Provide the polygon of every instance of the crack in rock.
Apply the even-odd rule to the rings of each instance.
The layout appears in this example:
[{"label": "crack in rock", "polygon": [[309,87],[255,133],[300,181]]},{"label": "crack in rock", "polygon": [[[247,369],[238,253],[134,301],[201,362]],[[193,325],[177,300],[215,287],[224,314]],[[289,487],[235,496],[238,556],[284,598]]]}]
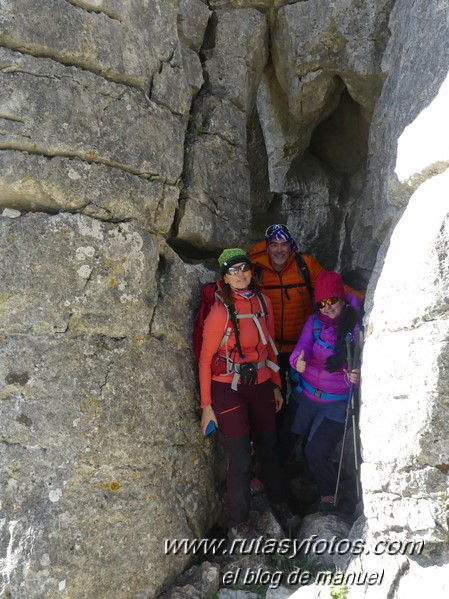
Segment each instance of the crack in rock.
[{"label": "crack in rock", "polygon": [[47,149],[36,144],[16,143],[0,143],[0,150],[15,150],[21,152],[26,152],[30,154],[43,156],[51,159],[55,157],[77,158],[85,162],[104,165],[113,168],[135,175],[148,180],[155,180],[167,185],[175,185],[176,181],[171,181],[163,176],[153,172],[146,172],[134,167],[99,156],[94,150],[88,152],[84,154],[80,152],[72,151],[68,150],[64,151]]}]

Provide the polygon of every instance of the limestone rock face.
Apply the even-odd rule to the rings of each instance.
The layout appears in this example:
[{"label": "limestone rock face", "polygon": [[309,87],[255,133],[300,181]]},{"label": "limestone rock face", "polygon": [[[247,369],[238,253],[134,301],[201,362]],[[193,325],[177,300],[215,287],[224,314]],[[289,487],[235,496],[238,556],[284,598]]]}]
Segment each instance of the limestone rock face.
[{"label": "limestone rock face", "polygon": [[[214,441],[201,438],[198,422],[198,383],[189,340],[201,284],[215,277],[202,263],[226,246],[249,247],[272,222],[287,222],[302,250],[313,254],[325,267],[370,284],[366,302],[366,342],[363,368],[361,426],[363,457],[362,476],[367,538],[425,542],[426,552],[414,561],[403,555],[363,557],[350,568],[385,569],[385,596],[398,597],[435,573],[430,566],[447,569],[447,505],[449,458],[447,419],[448,297],[448,119],[449,7],[440,0],[412,3],[407,0],[297,0],[69,0],[2,0],[0,23],[0,312],[1,486],[0,597],[16,599],[44,598],[155,599],[191,561],[191,554],[164,555],[164,539],[202,538],[223,516],[217,471],[224,466]],[[351,596],[379,597],[373,589],[350,589]],[[208,590],[218,587],[216,572]]]},{"label": "limestone rock face", "polygon": [[[182,263],[164,241],[173,227],[184,160],[184,144],[190,104],[204,82],[198,53],[211,11],[203,2],[155,2],[38,2],[3,2],[1,22],[0,152],[0,204],[5,216],[0,221],[2,255],[1,336],[2,457],[1,461],[2,511],[1,559],[3,582],[0,592],[20,597],[108,597],[112,587],[127,597],[152,597],[187,564],[189,556],[164,556],[163,539],[202,536],[220,512],[212,471],[213,445],[202,442],[197,421],[197,387],[190,347],[194,299],[204,274]],[[12,210],[31,213],[12,220]]]},{"label": "limestone rock face", "polygon": [[405,1],[396,2],[390,18],[390,27],[393,32],[382,60],[382,69],[387,77],[374,112],[370,133],[370,144],[369,175],[356,210],[358,226],[354,227],[351,234],[352,244],[356,251],[356,258],[359,263],[368,262],[370,253],[368,245],[360,242],[368,237],[382,244],[387,231],[397,220],[398,212],[404,209],[413,191],[430,177],[446,170],[448,162],[447,123],[445,108],[449,95],[449,86],[444,65],[449,61],[449,50],[443,40],[448,30],[447,6],[438,2],[427,2],[423,11],[416,11]]},{"label": "limestone rock face", "polygon": [[[96,75],[72,67],[68,68],[48,59],[35,59],[2,48],[1,59],[6,68],[2,72],[3,123],[2,148],[13,152],[2,152],[2,204],[19,208],[84,210],[90,215],[115,219],[138,217],[146,225],[166,231],[173,217],[178,194],[175,184],[182,171],[182,162],[184,131],[179,119],[166,109],[148,102],[138,90],[108,81]],[[30,159],[17,151],[31,153]],[[149,136],[154,138],[149,148]],[[47,96],[48,102],[41,102]]]},{"label": "limestone rock face", "polygon": [[[440,139],[445,138],[447,91],[447,73],[448,51],[443,39],[449,32],[449,8],[438,2],[427,3],[424,13],[406,2],[395,3],[390,23],[393,32],[384,57],[383,66],[388,76],[375,110],[371,139],[372,154],[366,193],[359,209],[367,226],[358,233],[374,229],[379,236],[393,223],[392,229],[379,251],[366,304],[368,311],[362,387],[361,431],[363,452],[362,479],[366,517],[371,538],[395,543],[424,544],[425,550],[399,564],[397,555],[379,558],[376,567],[392,569],[393,578],[384,592],[402,598],[413,585],[417,590],[424,579],[435,596],[444,596],[446,591],[449,532],[447,518],[449,435],[445,414],[448,406],[447,378],[448,328],[449,215],[447,202],[449,146]],[[405,84],[412,81],[415,93],[406,94]],[[375,589],[363,597],[377,597]],[[363,566],[369,568],[368,557],[364,557]],[[433,573],[428,565],[439,565]],[[368,196],[373,204],[366,210]],[[354,590],[350,597],[362,596]],[[423,31],[436,33],[428,37]]]},{"label": "limestone rock face", "polygon": [[[289,107],[292,114],[304,118],[305,114],[301,107],[309,112],[320,109],[322,100],[329,92],[329,80],[334,76],[340,77],[348,88],[354,99],[364,106],[367,112],[374,107],[376,77],[387,34],[385,27],[392,4],[386,0],[375,2],[371,0],[336,0],[327,6],[312,2],[299,2],[287,5],[279,9],[274,32],[275,38],[273,42],[276,70],[278,74],[278,79],[289,98]],[[303,100],[314,92],[315,98],[314,104],[309,104]],[[296,70],[287,67],[289,61],[296,62]],[[353,35],[353,30],[357,30],[357,39]],[[367,78],[365,74],[371,74],[371,78]]]},{"label": "limestone rock face", "polygon": [[265,16],[255,9],[217,10],[208,35],[214,38],[213,47],[204,49],[205,65],[208,81],[204,94],[199,96],[193,106],[193,120],[186,153],[184,185],[177,236],[181,242],[213,248],[228,245],[238,245],[242,237],[247,236],[251,207],[246,200],[250,194],[250,176],[246,148],[247,143],[246,130],[251,110],[254,104],[258,85],[267,59],[267,22]]},{"label": "limestone rock face", "polygon": [[[374,438],[367,435],[363,442],[365,494],[369,515],[376,520],[376,528],[387,530],[393,520],[398,534],[431,541],[447,541],[449,534],[446,517],[448,481],[449,446],[446,420],[440,416],[446,409],[447,400],[445,364],[448,350],[447,293],[449,230],[446,192],[449,178],[447,173],[430,179],[415,192],[393,234],[380,278],[375,289],[365,352],[367,373],[364,377],[363,425],[371,429],[379,419],[379,404],[388,401],[388,411],[382,427],[382,433]],[[404,430],[408,431],[399,448],[397,442],[398,434]],[[383,358],[382,368],[375,368],[381,354]],[[428,202],[432,202],[431,214],[427,209]],[[395,299],[389,306],[388,298]]]},{"label": "limestone rock face", "polygon": [[[183,266],[170,249],[159,246],[155,237],[128,223],[113,226],[85,216],[32,214],[18,218],[0,220],[2,256],[1,331],[3,340],[1,352],[2,406],[2,508],[7,516],[2,522],[1,555],[6,557],[12,546],[16,562],[29,573],[14,594],[18,597],[56,597],[63,589],[72,596],[107,597],[109,588],[121,588],[124,596],[152,596],[165,580],[178,571],[187,558],[162,559],[165,538],[199,536],[217,502],[208,459],[209,450],[200,437],[195,416],[194,370],[187,356],[186,311],[197,275]],[[175,318],[175,303],[184,308],[175,332],[169,331],[163,315],[165,309]],[[167,276],[176,287],[176,295],[168,293],[156,309]],[[5,561],[3,574],[16,590],[15,573]],[[126,564],[126,583],[122,576]]]},{"label": "limestone rock face", "polygon": [[45,56],[63,64],[77,66],[81,69],[97,73],[106,78],[142,89],[147,89],[150,80],[160,68],[160,63],[169,60],[178,44],[177,31],[177,0],[131,0],[125,5],[119,0],[94,0],[90,2],[83,0],[65,2],[37,0],[31,5],[29,0],[6,0],[2,5],[2,26],[1,37],[2,45],[17,51],[36,56]]}]

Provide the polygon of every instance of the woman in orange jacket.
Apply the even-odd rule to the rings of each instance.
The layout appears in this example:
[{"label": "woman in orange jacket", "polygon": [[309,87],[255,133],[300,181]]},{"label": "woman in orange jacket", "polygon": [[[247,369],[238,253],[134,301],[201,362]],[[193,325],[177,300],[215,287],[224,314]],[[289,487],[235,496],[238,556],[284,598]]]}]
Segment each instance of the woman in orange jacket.
[{"label": "woman in orange jacket", "polygon": [[258,536],[249,524],[250,490],[251,441],[254,447],[269,499],[275,514],[284,528],[291,528],[294,520],[285,503],[276,446],[276,426],[275,415],[283,404],[275,348],[272,338],[274,331],[273,311],[270,300],[258,292],[258,288],[252,277],[250,260],[241,248],[225,249],[219,257],[221,278],[219,282],[220,296],[214,303],[204,324],[202,346],[199,363],[202,414],[201,423],[203,434],[211,420],[221,431],[227,459],[227,503],[230,532],[234,538],[254,538]]}]

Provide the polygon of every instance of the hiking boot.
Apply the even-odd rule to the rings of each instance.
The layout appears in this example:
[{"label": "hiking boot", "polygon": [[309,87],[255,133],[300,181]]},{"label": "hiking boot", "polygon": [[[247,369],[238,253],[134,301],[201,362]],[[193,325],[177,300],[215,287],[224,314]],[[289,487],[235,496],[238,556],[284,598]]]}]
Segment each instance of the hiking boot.
[{"label": "hiking boot", "polygon": [[242,539],[249,540],[258,539],[263,536],[257,533],[251,526],[249,523],[245,521],[235,526],[230,528],[230,537],[234,539]]},{"label": "hiking boot", "polygon": [[286,534],[296,531],[298,529],[301,522],[301,518],[291,512],[287,504],[285,503],[281,503],[277,504],[273,504],[271,507],[274,514],[278,522]]},{"label": "hiking boot", "polygon": [[330,514],[335,512],[336,511],[336,507],[334,503],[335,499],[334,496],[324,496],[323,498],[322,496],[318,507],[318,511],[324,514]]},{"label": "hiking boot", "polygon": [[266,492],[265,491],[265,487],[262,481],[256,477],[250,480],[250,490],[251,496],[254,496],[258,494]]}]

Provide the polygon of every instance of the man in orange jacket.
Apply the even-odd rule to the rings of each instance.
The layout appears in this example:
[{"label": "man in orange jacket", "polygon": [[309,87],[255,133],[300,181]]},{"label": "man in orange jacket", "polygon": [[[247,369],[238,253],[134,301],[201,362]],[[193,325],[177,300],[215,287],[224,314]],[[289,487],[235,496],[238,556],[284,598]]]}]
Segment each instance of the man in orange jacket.
[{"label": "man in orange jacket", "polygon": [[[287,382],[289,378],[289,357],[295,346],[306,320],[314,310],[313,288],[319,273],[325,270],[313,256],[303,253],[299,253],[297,245],[286,225],[280,224],[275,224],[268,227],[265,234],[265,240],[252,247],[248,254],[253,266],[254,273],[263,291],[270,299],[273,307],[275,326],[275,341],[279,352],[278,361],[281,376],[283,397],[287,401]],[[345,286],[346,291],[356,295],[362,302],[364,294]]]}]

